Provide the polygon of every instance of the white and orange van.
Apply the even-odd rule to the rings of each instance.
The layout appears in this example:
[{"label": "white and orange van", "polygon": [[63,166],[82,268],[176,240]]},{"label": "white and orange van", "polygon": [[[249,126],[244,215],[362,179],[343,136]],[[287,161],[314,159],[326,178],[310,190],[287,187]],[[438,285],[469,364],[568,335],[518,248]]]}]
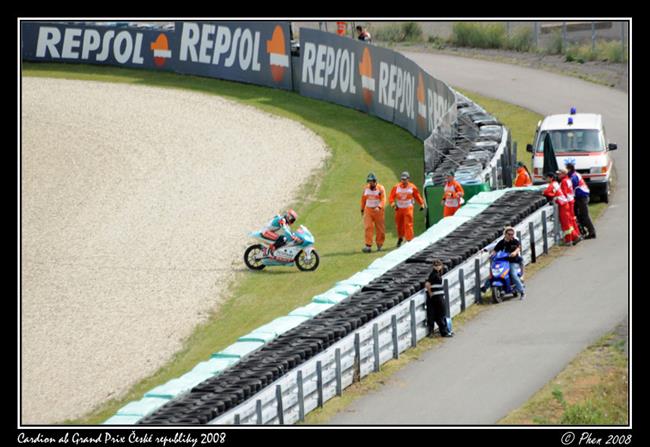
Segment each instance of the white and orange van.
[{"label": "white and orange van", "polygon": [[561,114],[548,116],[538,123],[533,145],[528,144],[526,150],[533,154],[533,183],[538,184],[544,183],[543,162],[544,142],[546,135],[550,135],[558,166],[563,169],[565,163],[573,162],[576,171],[580,173],[590,189],[591,197],[598,196],[601,201],[608,202],[610,189],[612,162],[609,151],[617,149],[617,145],[608,142],[601,114],[577,113],[572,109],[570,114]]}]

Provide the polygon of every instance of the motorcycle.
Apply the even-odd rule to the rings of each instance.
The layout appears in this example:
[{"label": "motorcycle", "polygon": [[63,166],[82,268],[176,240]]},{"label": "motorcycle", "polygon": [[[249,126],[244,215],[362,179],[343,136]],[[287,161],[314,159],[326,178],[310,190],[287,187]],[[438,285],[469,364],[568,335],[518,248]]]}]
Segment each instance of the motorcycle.
[{"label": "motorcycle", "polygon": [[295,264],[298,269],[302,271],[314,271],[318,266],[320,261],[319,256],[313,246],[315,239],[311,232],[302,224],[294,234],[296,239],[288,241],[284,246],[276,249],[271,256],[269,248],[272,242],[262,236],[262,231],[253,232],[248,235],[261,242],[261,244],[255,244],[248,247],[244,254],[244,261],[247,267],[252,270],[261,270],[268,266],[292,266]]},{"label": "motorcycle", "polygon": [[[517,293],[514,287],[514,282],[512,281],[510,276],[512,272],[508,259],[510,254],[505,251],[499,251],[491,258],[490,275],[489,281],[492,294],[492,298],[495,303],[501,303],[506,295],[512,295],[516,297]],[[515,264],[516,274],[520,277],[522,276],[521,269],[518,264]]]}]

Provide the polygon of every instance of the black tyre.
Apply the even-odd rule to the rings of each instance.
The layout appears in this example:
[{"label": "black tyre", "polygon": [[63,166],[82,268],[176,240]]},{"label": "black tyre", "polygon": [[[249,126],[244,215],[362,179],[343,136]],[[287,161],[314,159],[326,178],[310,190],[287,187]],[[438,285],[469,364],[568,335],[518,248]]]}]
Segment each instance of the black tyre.
[{"label": "black tyre", "polygon": [[247,267],[252,270],[263,270],[266,266],[262,263],[264,248],[261,244],[257,244],[248,247],[244,254],[244,261]]},{"label": "black tyre", "polygon": [[500,290],[496,287],[492,287],[491,289],[492,293],[492,298],[494,303],[501,303],[503,300],[503,296]]},{"label": "black tyre", "polygon": [[600,196],[600,201],[605,203],[609,203],[609,194],[607,193],[605,193]]},{"label": "black tyre", "polygon": [[302,271],[314,271],[318,266],[320,261],[318,253],[313,249],[311,253],[311,257],[309,261],[306,260],[306,253],[302,249],[296,256],[294,260],[298,269]]}]

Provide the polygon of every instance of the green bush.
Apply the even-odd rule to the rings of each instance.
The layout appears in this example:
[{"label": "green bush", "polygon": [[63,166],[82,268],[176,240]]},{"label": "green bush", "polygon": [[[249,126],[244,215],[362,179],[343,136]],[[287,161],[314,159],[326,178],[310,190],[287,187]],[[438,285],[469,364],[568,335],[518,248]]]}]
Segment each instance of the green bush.
[{"label": "green bush", "polygon": [[430,44],[432,48],[441,49],[446,47],[446,40],[438,36],[428,36],[427,42]]},{"label": "green bush", "polygon": [[407,22],[400,24],[391,24],[380,27],[374,30],[373,37],[375,41],[392,42],[419,42],[424,40],[423,35],[423,31],[420,24],[415,22]]},{"label": "green bush", "polygon": [[562,54],[564,49],[563,39],[560,30],[553,32],[550,40],[546,47],[546,52],[550,54]]},{"label": "green bush", "polygon": [[593,49],[591,43],[569,45],[565,50],[565,58],[567,62],[576,62],[583,63],[587,61],[600,61],[616,63],[621,63],[627,61],[627,54],[623,46],[617,41],[598,41]]},{"label": "green bush", "polygon": [[423,40],[423,31],[420,24],[416,22],[408,22],[403,24],[402,25],[402,31],[404,35],[404,40],[410,42],[418,42]]},{"label": "green bush", "polygon": [[493,24],[489,24],[465,22],[458,22],[454,24],[452,32],[452,41],[455,45],[463,47],[484,48],[503,48],[507,40],[505,27],[502,23]]},{"label": "green bush", "polygon": [[598,60],[601,60],[616,63],[622,63],[628,61],[628,55],[623,45],[618,41],[601,41],[596,43],[596,52]]},{"label": "green bush", "polygon": [[597,59],[596,54],[593,50],[592,52],[591,44],[585,44],[581,45],[577,44],[573,44],[568,46],[565,50],[565,60],[568,62],[574,62],[583,63],[586,61],[592,61]]},{"label": "green bush", "polygon": [[392,42],[400,42],[402,38],[401,27],[397,24],[390,24],[377,28],[371,33],[375,41]]},{"label": "green bush", "polygon": [[531,50],[533,46],[533,30],[528,27],[519,27],[508,39],[507,44],[507,48],[513,50],[520,52],[527,52]]}]

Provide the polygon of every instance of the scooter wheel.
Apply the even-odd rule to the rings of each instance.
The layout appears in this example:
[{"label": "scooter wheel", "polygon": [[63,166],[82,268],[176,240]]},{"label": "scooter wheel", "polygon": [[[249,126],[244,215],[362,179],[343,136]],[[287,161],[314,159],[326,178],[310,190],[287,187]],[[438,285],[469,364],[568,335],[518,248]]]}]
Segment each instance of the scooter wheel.
[{"label": "scooter wheel", "polygon": [[267,266],[262,263],[264,249],[264,248],[261,244],[257,244],[248,247],[244,254],[244,261],[247,267],[252,270],[262,270]]},{"label": "scooter wheel", "polygon": [[501,303],[503,300],[503,295],[501,291],[498,287],[493,287],[491,288],[492,294],[492,298],[494,303]]}]

